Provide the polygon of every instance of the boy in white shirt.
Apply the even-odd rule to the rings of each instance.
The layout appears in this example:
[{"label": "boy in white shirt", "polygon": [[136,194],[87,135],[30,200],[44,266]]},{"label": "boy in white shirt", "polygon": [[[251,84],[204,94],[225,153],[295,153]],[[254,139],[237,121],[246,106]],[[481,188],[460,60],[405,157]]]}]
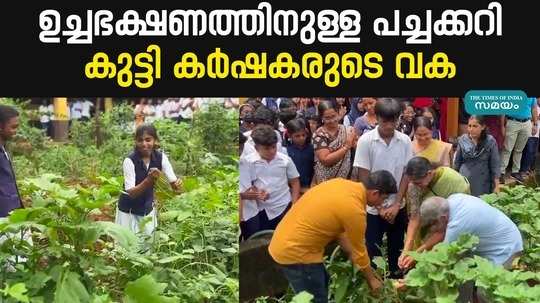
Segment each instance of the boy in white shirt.
[{"label": "boy in white shirt", "polygon": [[274,230],[286,213],[299,197],[300,193],[300,187],[299,174],[291,158],[277,151],[278,137],[273,128],[267,125],[261,125],[252,132],[251,137],[255,143],[256,152],[241,157],[239,166],[240,174],[240,190],[242,214],[241,223],[242,237],[244,241],[257,232],[264,230]]}]

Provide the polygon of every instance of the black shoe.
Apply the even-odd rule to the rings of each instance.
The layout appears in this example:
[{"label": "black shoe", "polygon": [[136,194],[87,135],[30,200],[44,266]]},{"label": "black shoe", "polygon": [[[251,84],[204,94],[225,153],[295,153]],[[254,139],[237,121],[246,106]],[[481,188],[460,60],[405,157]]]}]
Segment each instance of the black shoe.
[{"label": "black shoe", "polygon": [[524,181],[524,180],[521,174],[519,173],[511,173],[511,177],[517,180],[518,182],[523,183]]}]

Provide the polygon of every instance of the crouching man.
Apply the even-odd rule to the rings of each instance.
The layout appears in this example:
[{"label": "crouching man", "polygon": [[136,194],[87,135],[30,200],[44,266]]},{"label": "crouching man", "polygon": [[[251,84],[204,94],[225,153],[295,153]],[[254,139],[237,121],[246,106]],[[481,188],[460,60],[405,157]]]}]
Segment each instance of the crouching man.
[{"label": "crouching man", "polygon": [[[478,237],[479,241],[474,254],[487,259],[497,265],[501,265],[508,269],[512,267],[512,261],[523,251],[523,241],[517,226],[504,213],[488,204],[479,198],[465,194],[453,194],[446,199],[439,197],[432,197],[425,200],[420,207],[420,217],[421,225],[427,227],[433,232],[445,232],[444,242],[455,242],[461,234],[471,234]],[[472,295],[472,283],[467,283],[460,293],[459,302],[468,302]]]},{"label": "crouching man", "polygon": [[387,171],[377,171],[369,174],[365,184],[339,178],[329,180],[314,187],[304,194],[284,217],[275,231],[269,247],[269,252],[272,257],[281,267],[295,293],[306,291],[314,296],[314,302],[319,303],[328,302],[328,292],[329,278],[323,263],[323,255],[325,248],[331,241],[338,240],[350,255],[350,259],[362,272],[372,290],[376,291],[383,285],[371,267],[368,253],[365,244],[366,220],[366,205],[375,207],[381,205],[388,196],[397,192],[396,182],[391,173]]}]

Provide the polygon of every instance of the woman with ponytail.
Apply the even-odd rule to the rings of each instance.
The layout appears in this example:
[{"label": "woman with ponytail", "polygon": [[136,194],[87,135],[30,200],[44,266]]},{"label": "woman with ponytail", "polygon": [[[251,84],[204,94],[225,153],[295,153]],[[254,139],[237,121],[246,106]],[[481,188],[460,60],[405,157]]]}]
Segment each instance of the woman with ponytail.
[{"label": "woman with ponytail", "polygon": [[472,115],[468,121],[468,132],[458,138],[458,146],[455,156],[454,169],[464,176],[468,178],[471,188],[471,193],[475,196],[497,192],[499,188],[500,164],[499,154],[496,140],[492,135],[488,134],[485,117]]}]

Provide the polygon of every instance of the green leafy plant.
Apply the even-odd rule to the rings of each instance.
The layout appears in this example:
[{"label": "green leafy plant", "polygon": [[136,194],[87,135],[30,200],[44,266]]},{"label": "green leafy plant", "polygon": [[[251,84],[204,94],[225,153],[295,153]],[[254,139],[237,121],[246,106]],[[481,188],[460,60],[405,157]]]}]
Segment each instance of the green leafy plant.
[{"label": "green leafy plant", "polygon": [[491,205],[499,209],[509,217],[518,227],[522,235],[524,242],[524,251],[519,260],[520,266],[526,269],[536,271],[540,270],[540,193],[539,188],[532,188],[521,186],[503,187],[499,194],[485,195],[481,198]]}]

